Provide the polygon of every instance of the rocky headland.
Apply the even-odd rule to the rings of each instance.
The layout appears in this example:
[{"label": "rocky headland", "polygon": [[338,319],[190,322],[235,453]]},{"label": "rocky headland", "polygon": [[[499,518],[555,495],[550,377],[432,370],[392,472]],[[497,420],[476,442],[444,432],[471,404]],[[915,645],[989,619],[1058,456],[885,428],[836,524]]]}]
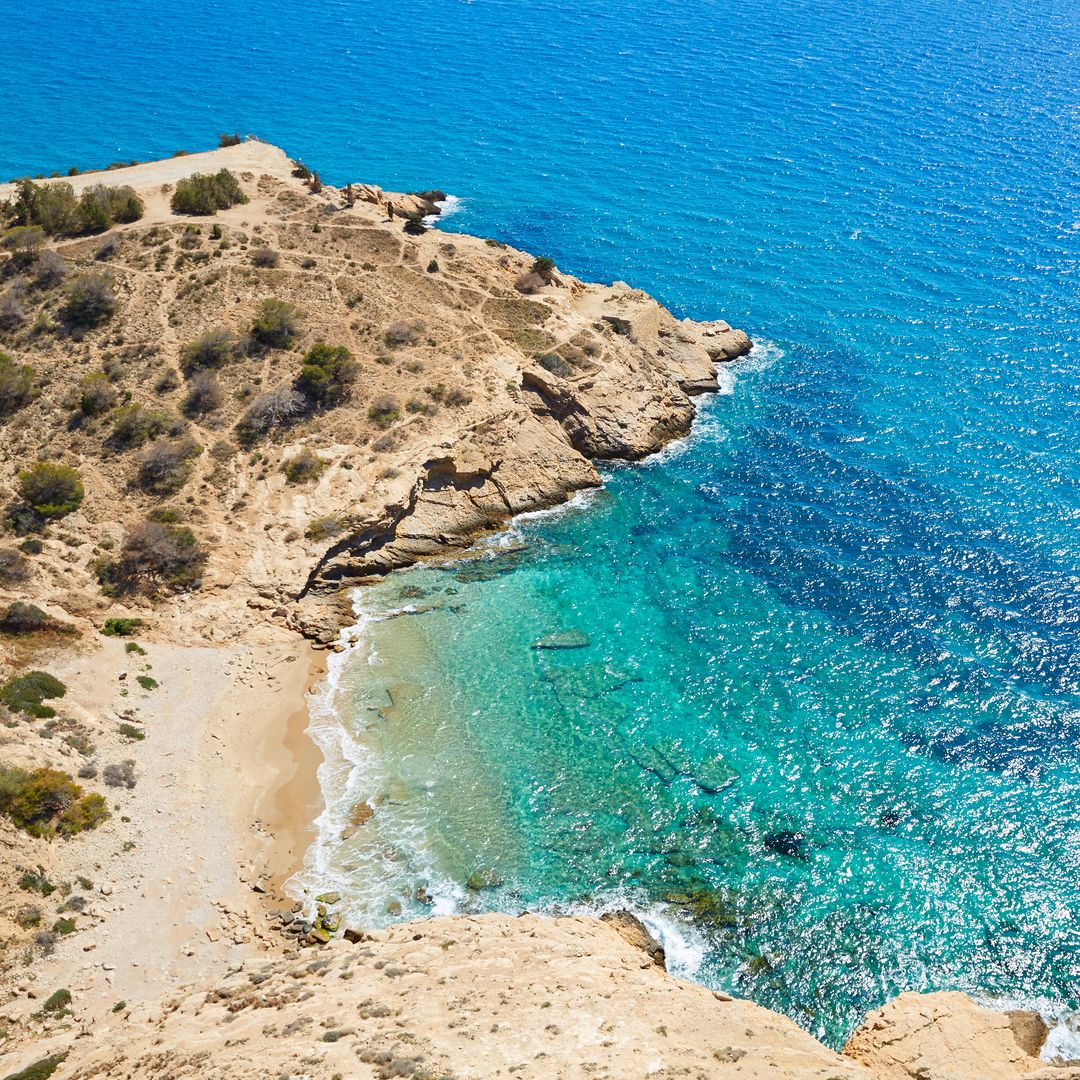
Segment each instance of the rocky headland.
[{"label": "rocky headland", "polygon": [[[590,285],[505,244],[423,227],[442,193],[393,194],[363,183],[333,189],[277,148],[252,140],[215,151],[0,190],[5,228],[0,267],[0,438],[6,534],[0,543],[0,980],[0,1077],[60,1077],[670,1076],[951,1078],[1079,1075],[1038,1060],[1046,1029],[1034,1015],[987,1011],[960,994],[905,995],[871,1016],[838,1055],[780,1016],[668,976],[660,949],[633,918],[459,917],[340,934],[330,898],[295,901],[281,887],[302,858],[318,803],[313,747],[305,739],[304,692],[322,672],[317,648],[333,647],[351,615],[348,588],[396,566],[457,553],[519,512],[552,506],[599,482],[596,461],[641,458],[689,431],[697,395],[727,388],[724,364],[750,351],[747,336],[723,323],[680,320],[630,285]],[[177,212],[191,176],[221,173],[212,213]]]}]

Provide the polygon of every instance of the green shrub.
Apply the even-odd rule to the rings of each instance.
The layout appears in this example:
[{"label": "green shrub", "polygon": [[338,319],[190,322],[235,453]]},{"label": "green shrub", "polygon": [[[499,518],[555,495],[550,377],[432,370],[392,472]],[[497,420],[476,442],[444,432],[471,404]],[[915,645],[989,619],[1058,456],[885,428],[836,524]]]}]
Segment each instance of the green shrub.
[{"label": "green shrub", "polygon": [[107,375],[102,371],[92,373],[84,377],[79,383],[79,408],[83,415],[89,417],[103,414],[113,408],[117,400],[117,393]]},{"label": "green shrub", "polygon": [[22,601],[15,601],[9,605],[0,620],[0,632],[11,634],[27,634],[50,630],[70,633],[73,629],[67,624],[54,620],[45,612],[34,604]]},{"label": "green shrub", "polygon": [[18,827],[34,836],[49,837],[57,834],[67,836],[96,827],[109,816],[103,796],[96,793],[86,795],[68,774],[55,769],[41,768],[31,771],[15,767],[0,766],[0,810]]},{"label": "green shrub", "polygon": [[300,483],[317,479],[326,468],[327,462],[306,447],[284,463],[283,469],[288,483]]},{"label": "green shrub", "polygon": [[18,225],[6,232],[0,241],[0,246],[9,251],[15,266],[23,270],[32,264],[43,247],[46,237],[43,229],[35,225]]},{"label": "green shrub", "polygon": [[5,1080],[48,1080],[66,1059],[68,1052],[64,1052],[48,1056],[17,1072],[9,1075]]},{"label": "green shrub", "polygon": [[74,329],[88,329],[99,325],[109,319],[115,312],[118,302],[111,276],[103,273],[88,272],[78,275],[67,287],[67,297],[61,313],[64,323]]},{"label": "green shrub", "polygon": [[204,332],[184,347],[181,356],[180,365],[182,371],[187,377],[200,370],[221,367],[237,356],[240,350],[240,342],[236,335],[225,329],[211,329]]},{"label": "green shrub", "polygon": [[199,588],[207,554],[200,546],[193,532],[188,527],[157,521],[146,521],[134,527],[126,536],[117,559],[102,562],[98,567],[99,580],[108,591],[122,594],[138,592],[155,593],[163,589],[179,592]]},{"label": "green shrub", "polygon": [[119,448],[128,449],[141,446],[149,440],[160,436],[170,430],[174,425],[168,414],[158,411],[149,410],[136,403],[132,403],[121,408],[114,414],[111,441]]},{"label": "green shrub", "polygon": [[19,547],[19,551],[31,555],[37,555],[42,553],[44,546],[41,540],[34,538],[29,538],[20,543]]},{"label": "green shrub", "polygon": [[29,364],[19,364],[8,354],[0,351],[0,416],[11,415],[31,402],[37,395],[34,370]]},{"label": "green shrub", "polygon": [[117,730],[119,734],[130,741],[141,741],[145,739],[146,735],[144,730],[128,722],[124,722],[119,725]]},{"label": "green shrub", "polygon": [[72,994],[66,989],[62,989],[53,993],[43,1004],[41,1008],[43,1012],[52,1013],[58,1013],[66,1010],[72,1000]]},{"label": "green shrub", "polygon": [[234,174],[225,168],[214,174],[196,174],[178,181],[171,200],[171,207],[174,212],[197,215],[213,215],[220,209],[227,209],[234,205],[249,202]]},{"label": "green shrub", "polygon": [[530,272],[537,275],[543,279],[545,283],[549,283],[554,275],[556,265],[553,260],[547,257],[537,257],[532,264]]},{"label": "green shrub", "polygon": [[144,207],[141,199],[130,186],[112,187],[100,184],[85,188],[80,198],[77,214],[80,232],[102,232],[116,224],[133,222],[143,217]]},{"label": "green shrub", "polygon": [[331,346],[318,341],[307,353],[297,381],[297,387],[316,405],[326,408],[339,404],[347,398],[350,387],[357,377],[358,366],[348,349],[343,346]]},{"label": "green shrub", "polygon": [[318,542],[328,540],[347,532],[348,527],[344,519],[340,515],[330,514],[321,516],[311,520],[308,525],[305,534],[308,539]]},{"label": "green shrub", "polygon": [[12,713],[20,713],[42,719],[53,718],[56,710],[42,703],[46,700],[63,697],[66,693],[66,686],[57,678],[46,672],[34,670],[19,676],[15,676],[0,686],[0,703],[7,707]]},{"label": "green shrub", "polygon": [[77,509],[82,503],[85,492],[78,470],[60,463],[38,462],[30,468],[18,474],[20,493],[36,514],[43,518],[60,518]]},{"label": "green shrub", "polygon": [[299,335],[301,312],[295,305],[277,298],[268,298],[262,302],[256,310],[251,332],[254,339],[260,344],[269,348],[289,348]]},{"label": "green shrub", "polygon": [[139,644],[133,641],[128,641],[125,646],[125,652],[131,654],[142,656],[147,655],[146,650],[142,648]]},{"label": "green shrub", "polygon": [[78,200],[71,184],[66,182],[38,185],[28,179],[19,183],[12,205],[16,221],[23,226],[38,226],[49,235],[58,236],[69,235],[79,231]]},{"label": "green shrub", "polygon": [[368,417],[380,428],[387,428],[401,418],[401,404],[391,396],[381,396],[375,400],[368,410]]},{"label": "green shrub", "polygon": [[104,636],[115,637],[131,637],[144,626],[144,619],[137,617],[111,617],[106,619],[100,631]]},{"label": "green shrub", "polygon": [[56,891],[56,886],[48,880],[43,867],[39,865],[35,871],[24,871],[20,877],[18,884],[21,890],[27,892],[35,892],[46,898]]},{"label": "green shrub", "polygon": [[158,688],[159,684],[155,679],[147,675],[137,675],[136,680],[142,688],[149,691]]},{"label": "green shrub", "polygon": [[567,377],[573,373],[573,368],[563,357],[556,353],[545,353],[536,358],[538,364],[546,370],[561,377]]}]

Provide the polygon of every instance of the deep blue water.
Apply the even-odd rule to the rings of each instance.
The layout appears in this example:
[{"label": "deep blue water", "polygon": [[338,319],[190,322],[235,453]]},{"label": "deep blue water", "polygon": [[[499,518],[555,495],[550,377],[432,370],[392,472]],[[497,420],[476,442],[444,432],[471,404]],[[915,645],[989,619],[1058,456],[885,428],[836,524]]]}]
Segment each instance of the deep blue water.
[{"label": "deep blue water", "polygon": [[[332,183],[367,179],[395,189],[440,186],[466,200],[451,227],[501,237],[588,279],[624,279],[654,292],[678,314],[726,318],[768,344],[681,454],[615,475],[590,507],[522,530],[530,545],[491,581],[457,580],[453,571],[420,571],[414,587],[453,603],[423,616],[374,626],[384,676],[411,680],[389,713],[360,686],[359,665],[341,673],[367,772],[350,778],[354,796],[390,784],[404,809],[383,814],[405,915],[420,875],[462,904],[514,907],[627,897],[685,920],[689,894],[699,977],[752,995],[837,1040],[864,1010],[900,989],[957,985],[1066,1007],[1080,997],[1080,638],[1080,388],[1080,5],[1064,0],[937,0],[511,3],[169,3],[8,0],[4,22],[18,42],[0,66],[0,177],[201,149],[221,130],[253,132],[300,156]],[[582,629],[590,647],[546,655],[528,648],[542,630]],[[370,868],[370,852],[327,852],[341,878]],[[503,883],[473,895],[459,889],[470,866]],[[400,604],[400,577],[365,604]]]}]

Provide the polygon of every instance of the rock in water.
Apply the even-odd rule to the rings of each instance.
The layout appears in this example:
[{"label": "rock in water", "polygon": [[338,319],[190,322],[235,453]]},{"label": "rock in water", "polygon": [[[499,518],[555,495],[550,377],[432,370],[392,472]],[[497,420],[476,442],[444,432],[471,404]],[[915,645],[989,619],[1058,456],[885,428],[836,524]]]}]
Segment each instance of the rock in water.
[{"label": "rock in water", "polygon": [[531,647],[536,650],[574,649],[588,647],[591,643],[590,638],[583,632],[579,630],[570,630],[570,631],[554,633],[543,637]]}]

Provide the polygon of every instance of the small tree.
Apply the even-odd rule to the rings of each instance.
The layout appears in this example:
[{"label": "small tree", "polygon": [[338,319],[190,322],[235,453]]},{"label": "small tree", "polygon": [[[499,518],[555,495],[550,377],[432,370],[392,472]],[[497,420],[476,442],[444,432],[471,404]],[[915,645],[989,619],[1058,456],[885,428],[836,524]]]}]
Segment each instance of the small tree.
[{"label": "small tree", "polygon": [[535,274],[544,280],[545,283],[550,283],[553,279],[556,266],[553,260],[547,257],[538,257],[534,261],[531,267],[531,273]]},{"label": "small tree", "polygon": [[411,235],[423,235],[427,230],[427,226],[424,220],[424,215],[422,211],[418,209],[415,209],[404,212],[405,223],[403,227],[404,232]]},{"label": "small tree", "polygon": [[41,518],[60,518],[76,510],[82,503],[85,493],[81,478],[77,470],[64,464],[48,462],[38,462],[30,468],[19,473],[19,493]]},{"label": "small tree", "polygon": [[225,148],[241,144],[243,140],[242,134],[237,133],[221,133],[218,137],[218,144],[220,148]]},{"label": "small tree", "polygon": [[220,209],[227,209],[234,205],[248,203],[248,198],[243,192],[235,175],[225,168],[214,174],[196,174],[178,181],[171,200],[171,207],[174,212],[195,215],[213,215]]},{"label": "small tree", "polygon": [[347,207],[350,208],[354,207],[355,203],[355,195],[353,186],[350,182],[346,187],[345,192],[345,202]]},{"label": "small tree", "polygon": [[275,298],[269,298],[261,302],[256,311],[251,332],[254,339],[264,346],[270,348],[289,348],[299,334],[301,317],[300,309],[289,302]]},{"label": "small tree", "polygon": [[77,329],[92,328],[104,322],[114,314],[118,303],[112,279],[107,273],[82,273],[68,285],[66,302],[61,313],[66,324]]},{"label": "small tree", "polygon": [[319,341],[307,352],[296,385],[315,405],[325,408],[333,407],[346,399],[350,388],[357,376],[358,366],[347,348],[343,346],[331,346]]}]

